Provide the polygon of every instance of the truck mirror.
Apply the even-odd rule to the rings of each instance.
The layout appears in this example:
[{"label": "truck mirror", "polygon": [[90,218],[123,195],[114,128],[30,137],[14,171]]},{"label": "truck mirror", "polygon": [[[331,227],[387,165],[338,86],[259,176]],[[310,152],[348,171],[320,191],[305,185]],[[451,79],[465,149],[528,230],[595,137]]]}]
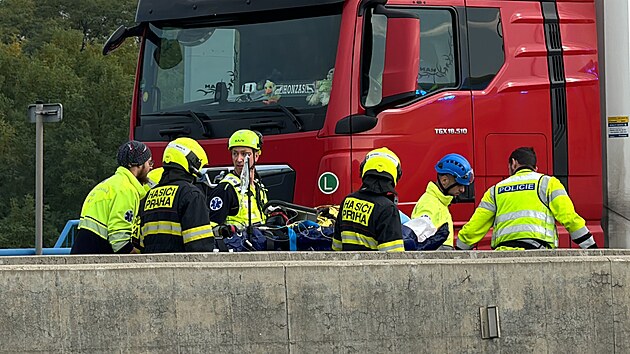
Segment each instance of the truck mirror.
[{"label": "truck mirror", "polygon": [[115,50],[127,39],[125,38],[140,36],[142,33],[142,28],[140,25],[129,28],[123,25],[121,25],[110,35],[103,47],[102,55],[106,55]]},{"label": "truck mirror", "polygon": [[377,5],[373,13],[387,16],[387,29],[385,43],[385,57],[382,78],[382,99],[379,105],[384,105],[407,100],[416,96],[417,82],[420,58],[420,20],[416,14],[404,11],[389,9],[382,5]]}]

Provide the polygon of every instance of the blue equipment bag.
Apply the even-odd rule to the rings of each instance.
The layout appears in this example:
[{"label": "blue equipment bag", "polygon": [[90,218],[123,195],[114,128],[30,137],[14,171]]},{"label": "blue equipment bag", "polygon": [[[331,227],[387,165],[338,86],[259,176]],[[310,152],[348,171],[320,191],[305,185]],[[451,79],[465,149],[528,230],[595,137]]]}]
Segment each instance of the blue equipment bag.
[{"label": "blue equipment bag", "polygon": [[332,241],[334,229],[333,227],[321,227],[318,223],[307,220],[296,224],[291,227],[295,232],[297,236],[297,250],[304,251],[332,251]]}]

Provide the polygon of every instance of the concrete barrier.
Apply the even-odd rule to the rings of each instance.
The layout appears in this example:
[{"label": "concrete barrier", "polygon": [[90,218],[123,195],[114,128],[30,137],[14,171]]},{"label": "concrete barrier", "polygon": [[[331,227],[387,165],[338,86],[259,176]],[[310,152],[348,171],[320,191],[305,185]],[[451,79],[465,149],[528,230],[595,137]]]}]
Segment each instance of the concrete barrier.
[{"label": "concrete barrier", "polygon": [[[522,352],[582,353],[630,352],[630,267],[630,252],[610,250],[592,251],[480,252],[419,252],[395,255],[374,253],[280,253],[113,256],[91,256],[6,257],[0,260],[0,352],[206,353],[211,352],[303,353],[324,352],[348,353],[417,352],[435,353]],[[479,307],[498,306],[501,338],[481,339]]]}]

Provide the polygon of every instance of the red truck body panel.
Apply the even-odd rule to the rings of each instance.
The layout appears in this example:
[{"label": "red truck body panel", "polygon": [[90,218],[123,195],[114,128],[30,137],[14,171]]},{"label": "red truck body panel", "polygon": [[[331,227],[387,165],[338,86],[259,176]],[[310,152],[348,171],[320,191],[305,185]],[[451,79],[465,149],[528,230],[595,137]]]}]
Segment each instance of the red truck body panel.
[{"label": "red truck body panel", "polygon": [[[557,149],[563,145],[553,141],[565,137],[568,172],[565,182],[579,214],[584,217],[598,244],[604,245],[604,237],[600,222],[602,211],[602,168],[597,43],[594,4],[592,0],[557,1],[555,5],[559,22],[564,77],[563,81],[564,99],[554,101],[551,94],[548,40],[548,22],[540,1],[446,0],[408,1],[390,0],[386,6],[400,9],[437,8],[453,11],[457,22],[461,14],[478,9],[494,8],[499,10],[504,52],[504,62],[487,86],[481,89],[473,87],[440,90],[408,104],[383,110],[378,113],[376,126],[368,131],[354,134],[335,134],[336,125],[342,118],[366,113],[360,93],[363,32],[365,16],[358,15],[360,0],[347,0],[343,6],[331,94],[323,126],[320,130],[266,136],[259,164],[272,165],[286,164],[296,171],[294,203],[310,206],[339,203],[343,197],[360,186],[359,165],[368,150],[386,145],[401,158],[403,176],[397,188],[400,196],[400,209],[408,215],[428,183],[436,178],[434,166],[438,158],[455,151],[470,159],[475,171],[474,202],[453,204],[450,208],[457,228],[469,219],[484,193],[489,187],[507,176],[507,159],[511,151],[520,146],[533,146],[537,152],[539,172],[553,175],[558,165]],[[213,166],[231,165],[226,138],[200,140]],[[141,52],[131,114],[131,138],[137,125],[143,52]],[[325,172],[333,172],[341,182],[334,193],[326,194],[318,190],[318,178]],[[564,104],[566,111],[564,125],[565,133],[554,131],[553,104]],[[166,142],[149,142],[156,159],[160,157]],[[561,232],[560,247],[574,247],[564,228],[558,227]],[[457,46],[457,65],[469,65],[461,46]],[[479,248],[489,248],[489,239],[485,238]],[[455,37],[458,42],[467,36],[458,32]],[[460,23],[455,22],[456,31],[464,31]],[[458,133],[448,133],[449,129],[456,129]]]}]

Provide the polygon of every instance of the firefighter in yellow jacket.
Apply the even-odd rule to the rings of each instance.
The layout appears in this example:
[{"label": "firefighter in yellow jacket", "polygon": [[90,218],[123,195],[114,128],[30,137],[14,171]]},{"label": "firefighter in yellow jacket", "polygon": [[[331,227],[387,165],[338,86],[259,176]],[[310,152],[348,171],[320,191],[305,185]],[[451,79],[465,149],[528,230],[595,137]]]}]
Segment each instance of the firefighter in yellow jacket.
[{"label": "firefighter in yellow jacket", "polygon": [[163,157],[163,170],[162,175],[157,185],[150,189],[140,206],[140,222],[139,226],[144,253],[197,252],[211,252],[214,248],[213,225],[209,219],[206,197],[202,191],[193,184],[202,167],[208,163],[208,158],[204,150],[195,140],[188,138],[178,138],[167,145]]},{"label": "firefighter in yellow jacket", "polygon": [[71,254],[98,254],[127,253],[138,252],[131,243],[132,230],[140,201],[146,193],[146,189],[142,185],[148,182],[147,176],[153,165],[151,150],[143,143],[136,141],[130,141],[120,146],[117,157],[119,167],[114,175],[95,186],[89,194],[84,202],[81,212],[77,235],[71,250]]},{"label": "firefighter in yellow jacket", "polygon": [[365,251],[376,250],[390,252],[401,252],[405,250],[402,235],[402,228],[398,209],[396,204],[397,196],[395,187],[402,174],[400,160],[392,151],[384,147],[370,151],[366,156],[360,167],[363,184],[359,190],[346,196],[341,203],[334,229],[332,247],[336,251]]},{"label": "firefighter in yellow jacket", "polygon": [[582,248],[597,248],[594,238],[586,226],[585,221],[575,212],[574,207],[564,187],[557,178],[536,172],[536,156],[532,147],[521,147],[512,152],[508,160],[510,177],[489,188],[469,222],[464,225],[458,236],[457,249],[470,249],[483,238],[489,229],[493,227],[491,247],[496,250],[517,250],[555,248],[558,246],[558,236],[555,221],[560,222],[570,234],[572,240]]},{"label": "firefighter in yellow jacket", "polygon": [[438,228],[445,223],[448,225],[448,236],[446,241],[438,248],[442,250],[452,250],[454,246],[454,236],[453,221],[448,207],[454,198],[465,192],[466,187],[470,185],[474,179],[473,169],[467,159],[460,155],[455,153],[451,153],[446,155],[437,162],[435,168],[437,175],[437,181],[427,183],[426,191],[420,198],[414,208],[412,213],[411,220],[405,224],[413,230],[417,237],[419,242],[423,242],[437,234]]},{"label": "firefighter in yellow jacket", "polygon": [[[247,227],[251,221],[252,225],[265,223],[266,217],[262,209],[267,202],[267,190],[260,180],[255,169],[256,164],[262,152],[262,134],[251,130],[243,129],[232,134],[227,145],[232,157],[234,169],[228,173],[210,193],[208,197],[210,213],[210,219],[217,224],[228,224],[243,228]],[[249,179],[249,186],[245,186],[243,179]],[[248,159],[249,171],[244,170]]]}]

